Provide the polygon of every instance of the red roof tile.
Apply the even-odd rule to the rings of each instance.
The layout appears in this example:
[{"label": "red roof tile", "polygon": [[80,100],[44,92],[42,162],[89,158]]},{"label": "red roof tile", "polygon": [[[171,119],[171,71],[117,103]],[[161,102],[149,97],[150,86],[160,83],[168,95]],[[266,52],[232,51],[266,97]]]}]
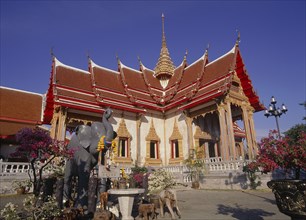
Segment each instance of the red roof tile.
[{"label": "red roof tile", "polygon": [[3,87],[0,87],[0,136],[7,135],[13,135],[19,130],[24,127],[34,127],[42,123],[42,110],[43,96],[39,94],[31,93],[25,91],[12,89]]}]

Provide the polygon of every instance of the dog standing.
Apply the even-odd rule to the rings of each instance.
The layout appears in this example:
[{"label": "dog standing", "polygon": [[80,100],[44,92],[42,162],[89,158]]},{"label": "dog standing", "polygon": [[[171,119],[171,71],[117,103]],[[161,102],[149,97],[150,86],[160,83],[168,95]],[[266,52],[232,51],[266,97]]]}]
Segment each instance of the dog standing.
[{"label": "dog standing", "polygon": [[160,212],[162,218],[163,216],[164,218],[164,206],[166,205],[171,215],[171,219],[175,219],[175,217],[173,209],[174,208],[176,209],[176,213],[180,219],[181,217],[181,213],[178,207],[177,202],[177,196],[175,191],[170,189],[166,189],[162,191],[161,191],[159,195]]},{"label": "dog standing", "polygon": [[101,192],[100,195],[100,206],[101,210],[106,210],[108,201],[108,192]]},{"label": "dog standing", "polygon": [[156,208],[154,204],[140,204],[138,210],[138,217],[140,217],[145,220],[149,220],[149,216],[150,216],[152,220],[155,219],[157,219],[156,212]]}]

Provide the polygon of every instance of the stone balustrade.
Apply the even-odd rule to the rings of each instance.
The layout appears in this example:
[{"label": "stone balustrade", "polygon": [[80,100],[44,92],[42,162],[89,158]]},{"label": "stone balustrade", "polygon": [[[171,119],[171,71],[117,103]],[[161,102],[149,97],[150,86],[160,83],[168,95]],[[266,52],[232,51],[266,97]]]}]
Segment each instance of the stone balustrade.
[{"label": "stone balustrade", "polygon": [[[221,157],[215,157],[211,158],[203,159],[206,166],[206,172],[227,171],[232,171],[241,170],[243,166],[244,166],[246,162],[242,160],[223,161]],[[0,159],[0,176],[23,176],[31,174],[32,172],[30,165],[30,163],[22,162],[5,162]],[[191,182],[191,178],[188,177],[189,169],[184,165],[173,165],[171,166],[166,166],[162,168],[167,171],[174,174],[176,176],[180,176],[182,182]],[[131,167],[126,167],[125,170],[126,174],[131,174]]]}]

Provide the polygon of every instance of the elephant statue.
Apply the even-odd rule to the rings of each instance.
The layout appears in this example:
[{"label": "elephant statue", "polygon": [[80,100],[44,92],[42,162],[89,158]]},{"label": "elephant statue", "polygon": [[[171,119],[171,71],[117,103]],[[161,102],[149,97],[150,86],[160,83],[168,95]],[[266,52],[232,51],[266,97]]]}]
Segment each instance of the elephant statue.
[{"label": "elephant statue", "polygon": [[112,110],[108,108],[104,113],[102,117],[102,122],[93,122],[91,126],[85,125],[81,125],[77,126],[74,132],[68,145],[68,149],[73,149],[74,153],[73,157],[67,160],[65,169],[64,184],[64,198],[67,202],[72,200],[71,195],[72,188],[71,183],[73,175],[78,177],[77,192],[77,199],[75,205],[76,206],[88,207],[88,186],[90,174],[92,170],[97,164],[99,160],[99,151],[97,150],[98,144],[102,136],[104,136],[104,148],[102,151],[102,159],[107,151],[111,146],[112,140],[116,138],[117,134],[113,130],[111,123],[107,120],[111,117]]}]

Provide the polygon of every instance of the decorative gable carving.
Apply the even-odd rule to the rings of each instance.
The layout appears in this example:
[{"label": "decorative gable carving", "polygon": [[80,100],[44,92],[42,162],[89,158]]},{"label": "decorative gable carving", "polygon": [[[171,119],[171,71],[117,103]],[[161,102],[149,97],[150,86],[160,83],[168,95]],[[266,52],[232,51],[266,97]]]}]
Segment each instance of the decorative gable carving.
[{"label": "decorative gable carving", "polygon": [[125,120],[122,118],[117,131],[117,136],[120,137],[131,138],[131,135],[128,130],[126,126]]},{"label": "decorative gable carving", "polygon": [[148,135],[146,137],[146,141],[152,141],[150,140],[155,141],[161,142],[160,141],[160,139],[157,134],[154,126],[153,119],[151,121],[151,125]]},{"label": "decorative gable carving", "polygon": [[179,130],[176,119],[174,122],[174,125],[172,134],[169,139],[170,141],[173,140],[180,140],[182,139],[182,135]]}]

